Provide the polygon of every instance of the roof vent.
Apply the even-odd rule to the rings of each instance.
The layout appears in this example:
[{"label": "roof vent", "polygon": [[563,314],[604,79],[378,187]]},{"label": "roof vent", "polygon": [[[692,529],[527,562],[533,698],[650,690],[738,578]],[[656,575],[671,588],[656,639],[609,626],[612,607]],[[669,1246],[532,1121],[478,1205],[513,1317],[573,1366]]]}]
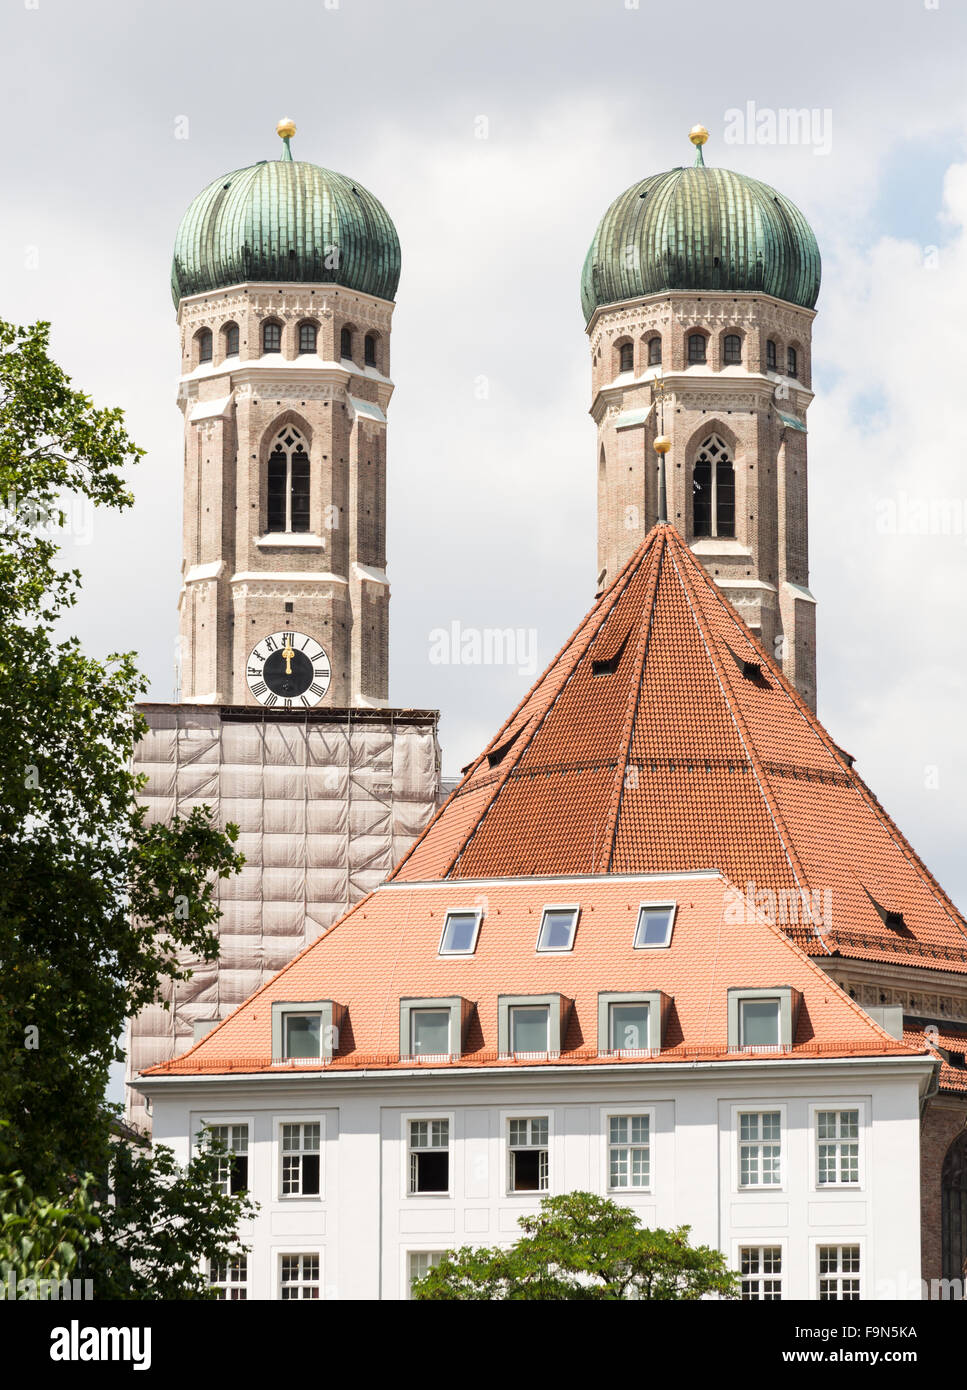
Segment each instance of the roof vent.
[{"label": "roof vent", "polygon": [[498,766],[523,731],[525,725],[522,725],[515,733],[502,744],[487,753],[487,757],[488,765],[491,769]]},{"label": "roof vent", "polygon": [[592,676],[612,674],[616,671],[626,646],[630,632],[630,628],[616,650],[608,657],[604,658],[592,659]]},{"label": "roof vent", "polygon": [[853,767],[855,760],[854,755],[850,754],[840,746],[834,743],[836,750],[851,769]]},{"label": "roof vent", "polygon": [[894,930],[903,931],[909,930],[901,912],[884,907],[874,898],[864,886],[864,891],[884,924]]}]

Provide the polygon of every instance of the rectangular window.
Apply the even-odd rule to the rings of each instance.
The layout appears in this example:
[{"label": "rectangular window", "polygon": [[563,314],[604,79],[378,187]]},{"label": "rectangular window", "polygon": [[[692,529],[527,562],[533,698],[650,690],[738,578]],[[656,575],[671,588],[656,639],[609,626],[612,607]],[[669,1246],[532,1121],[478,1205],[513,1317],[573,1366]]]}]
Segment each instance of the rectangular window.
[{"label": "rectangular window", "polygon": [[647,1189],[650,1182],[650,1117],[646,1115],[609,1116],[609,1188],[614,1189]]},{"label": "rectangular window", "polygon": [[439,955],[470,955],[474,953],[481,916],[479,910],[471,911],[451,911],[447,912],[439,949]]},{"label": "rectangular window", "polygon": [[779,1301],[782,1297],[782,1252],[780,1246],[747,1246],[740,1249],[741,1300],[746,1301]]},{"label": "rectangular window", "polygon": [[411,1194],[428,1193],[447,1193],[449,1189],[449,1121],[445,1119],[410,1120],[409,1129],[409,1190]]},{"label": "rectangular window", "polygon": [[410,1291],[416,1281],[423,1278],[432,1269],[438,1266],[446,1252],[442,1251],[411,1251],[408,1255],[408,1282]]},{"label": "rectangular window", "polygon": [[209,1267],[209,1284],[216,1292],[216,1297],[221,1300],[232,1301],[247,1301],[247,1255],[240,1254],[223,1261],[211,1261]]},{"label": "rectangular window", "polygon": [[509,1011],[510,1019],[510,1051],[515,1054],[546,1054],[549,1050],[549,1009],[547,1005],[535,1006],[511,1006]]},{"label": "rectangular window", "polygon": [[538,936],[537,947],[538,952],[566,952],[572,949],[579,911],[577,907],[544,907]]},{"label": "rectangular window", "polygon": [[780,1002],[778,998],[770,999],[753,998],[739,1001],[740,1046],[744,1048],[759,1047],[778,1047],[780,1042]]},{"label": "rectangular window", "polygon": [[612,1003],[609,1007],[609,1046],[613,1052],[631,1052],[649,1049],[649,1003]]},{"label": "rectangular window", "polygon": [[318,1254],[285,1254],[280,1257],[280,1296],[283,1301],[320,1298],[320,1258]]},{"label": "rectangular window", "polygon": [[531,1118],[513,1118],[509,1120],[509,1188],[511,1192],[528,1192],[547,1191],[549,1178],[549,1123],[547,1117]]},{"label": "rectangular window", "polygon": [[411,1050],[413,1055],[448,1056],[450,1051],[450,1009],[414,1009],[411,1014]]},{"label": "rectangular window", "polygon": [[780,1185],[781,1179],[781,1115],[779,1111],[744,1113],[739,1114],[739,1185],[744,1188]]},{"label": "rectangular window", "polygon": [[816,1114],[818,1152],[817,1157],[817,1172],[819,1185],[855,1185],[859,1183],[859,1109],[846,1109],[842,1110],[820,1110]]},{"label": "rectangular window", "polygon": [[248,1190],[248,1124],[225,1124],[208,1126],[211,1136],[220,1142],[228,1152],[220,1155],[218,1171],[218,1180],[226,1194],[234,1194]]},{"label": "rectangular window", "polygon": [[283,1055],[284,1059],[303,1058],[317,1058],[321,1056],[321,1013],[302,1014],[286,1013],[283,1022]]},{"label": "rectangular window", "polygon": [[818,1250],[819,1301],[856,1301],[860,1299],[860,1245],[819,1245]]},{"label": "rectangular window", "polygon": [[320,1123],[283,1123],[282,1128],[281,1151],[281,1196],[318,1196],[320,1191]]},{"label": "rectangular window", "polygon": [[667,947],[670,943],[675,910],[675,904],[642,904],[639,910],[634,941],[635,949]]}]

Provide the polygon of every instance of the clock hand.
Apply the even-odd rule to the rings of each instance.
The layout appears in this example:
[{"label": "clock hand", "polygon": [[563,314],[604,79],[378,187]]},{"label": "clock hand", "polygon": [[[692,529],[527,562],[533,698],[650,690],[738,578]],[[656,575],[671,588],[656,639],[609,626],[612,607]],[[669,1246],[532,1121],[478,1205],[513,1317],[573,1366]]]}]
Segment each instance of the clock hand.
[{"label": "clock hand", "polygon": [[291,677],[291,662],[295,654],[290,641],[288,645],[284,645],[281,654],[286,663],[286,675]]}]

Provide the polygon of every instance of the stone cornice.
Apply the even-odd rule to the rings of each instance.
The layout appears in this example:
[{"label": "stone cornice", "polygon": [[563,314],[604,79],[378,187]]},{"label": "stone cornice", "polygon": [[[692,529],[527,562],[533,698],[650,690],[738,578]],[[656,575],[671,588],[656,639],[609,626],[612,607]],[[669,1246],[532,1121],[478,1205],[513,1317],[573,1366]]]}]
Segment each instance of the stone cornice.
[{"label": "stone cornice", "polygon": [[634,327],[646,330],[668,324],[673,318],[677,321],[721,320],[723,326],[728,322],[754,324],[762,321],[798,329],[808,337],[816,311],[797,306],[762,293],[710,291],[667,291],[659,294],[602,306],[596,309],[586,329],[594,350],[603,337]]}]

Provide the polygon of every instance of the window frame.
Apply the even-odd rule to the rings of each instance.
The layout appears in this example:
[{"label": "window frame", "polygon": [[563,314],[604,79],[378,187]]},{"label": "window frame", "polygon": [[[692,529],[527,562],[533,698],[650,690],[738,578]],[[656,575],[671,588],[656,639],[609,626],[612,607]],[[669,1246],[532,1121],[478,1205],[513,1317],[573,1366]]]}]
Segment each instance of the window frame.
[{"label": "window frame", "polygon": [[[646,343],[647,349],[647,366],[662,366],[662,338],[660,333],[653,333],[648,338]],[[652,345],[657,343],[657,355],[653,355],[653,349]]]},{"label": "window frame", "polygon": [[[275,1278],[275,1301],[313,1302],[325,1300],[326,1290],[324,1282],[325,1270],[325,1250],[322,1246],[295,1248],[285,1245],[274,1248]],[[282,1295],[283,1285],[282,1277],[283,1259],[287,1258],[299,1257],[301,1270],[301,1261],[306,1258],[318,1260],[318,1279],[310,1281],[319,1286],[319,1299],[296,1299],[284,1300]],[[296,1286],[303,1287],[301,1279]]]},{"label": "window frame", "polygon": [[[240,325],[233,320],[228,320],[222,327],[220,334],[224,347],[224,356],[225,360],[240,356]],[[235,334],[235,346],[233,351],[230,347],[230,334],[233,329]]]},{"label": "window frame", "polygon": [[[795,1037],[801,998],[800,992],[790,985],[767,987],[742,987],[736,986],[728,988],[728,1028],[727,1045],[729,1051],[742,1052],[748,1055],[781,1055],[791,1050]],[[740,1030],[740,1003],[765,998],[777,998],[780,1004],[779,1027],[779,1041],[777,1045],[758,1044],[742,1045]]]},{"label": "window frame", "polygon": [[786,368],[785,375],[793,380],[799,380],[799,351],[795,346],[787,345],[786,350]]},{"label": "window frame", "polygon": [[[693,329],[686,334],[685,349],[685,362],[687,367],[698,365],[708,365],[709,357],[709,333]],[[703,346],[702,357],[692,357],[692,340],[701,340]]]},{"label": "window frame", "polygon": [[[284,325],[277,319],[270,317],[262,322],[260,326],[260,341],[261,355],[281,355]],[[266,331],[271,327],[277,328],[279,336],[279,344],[277,348],[267,348],[266,343]]]},{"label": "window frame", "polygon": [[[379,335],[375,333],[371,332],[364,335],[363,352],[363,363],[364,367],[370,367],[378,369],[378,355]],[[371,346],[371,356],[370,353],[370,344]]]},{"label": "window frame", "polygon": [[[407,1111],[401,1114],[401,1147],[402,1153],[401,1176],[401,1196],[407,1201],[425,1199],[429,1201],[450,1200],[455,1196],[455,1185],[454,1180],[456,1163],[455,1142],[455,1110],[421,1110],[417,1111]],[[410,1185],[411,1123],[445,1121],[448,1125],[448,1184],[446,1190],[431,1192],[412,1191]]]},{"label": "window frame", "polygon": [[[560,1055],[566,1034],[573,1002],[559,993],[526,995],[498,995],[498,1056],[508,1058],[517,1055],[525,1058],[531,1056],[552,1058]],[[535,1006],[548,1005],[548,1049],[546,1053],[516,1054],[511,1052],[510,1008]]]},{"label": "window frame", "polygon": [[[816,1193],[831,1192],[856,1192],[866,1190],[866,1153],[867,1107],[865,1099],[856,1097],[839,1097],[826,1101],[810,1101],[808,1109],[808,1118],[810,1138],[810,1189]],[[857,1162],[858,1178],[856,1182],[820,1183],[818,1117],[820,1112],[839,1111],[854,1110],[858,1112]],[[835,1140],[837,1144],[848,1141]]]},{"label": "window frame", "polygon": [[[300,427],[288,423],[282,426],[269,441],[269,446],[265,458],[265,535],[269,537],[288,536],[312,536],[312,478],[313,474],[310,444]],[[271,528],[270,465],[277,452],[281,452],[285,460],[284,497],[284,528],[279,531]],[[297,457],[304,458],[308,466],[308,504],[307,525],[297,531],[293,525],[294,477],[294,463]],[[296,437],[291,445],[286,443],[284,437],[288,434]]]},{"label": "window frame", "polygon": [[[742,334],[731,330],[724,333],[722,339],[722,366],[743,366],[743,350],[744,346]],[[731,339],[738,343],[738,355],[734,358],[729,357],[729,343]]]},{"label": "window frame", "polygon": [[[551,1183],[552,1169],[551,1159],[554,1137],[554,1114],[551,1106],[544,1109],[539,1105],[528,1107],[517,1107],[500,1112],[501,1140],[504,1151],[504,1172],[503,1187],[505,1196],[538,1202],[541,1196],[555,1191]],[[546,1186],[533,1189],[519,1190],[511,1187],[512,1165],[510,1135],[510,1121],[521,1120],[545,1120],[547,1124],[547,1138],[544,1150],[547,1155],[546,1173],[547,1179]],[[514,1152],[518,1149],[541,1150],[541,1145],[515,1146]]]},{"label": "window frame", "polygon": [[[196,358],[198,366],[213,364],[214,359],[214,333],[210,327],[202,326],[195,332],[194,339],[196,347]],[[203,343],[207,348],[207,355],[202,355]]]},{"label": "window frame", "polygon": [[[610,1105],[600,1107],[601,1191],[615,1199],[622,1197],[629,1200],[637,1196],[654,1195],[656,1187],[656,1123],[657,1107],[653,1104],[639,1105],[616,1102]],[[649,1153],[648,1182],[646,1186],[612,1187],[610,1158],[612,1146],[610,1139],[610,1122],[612,1118],[634,1118],[647,1117],[649,1124],[648,1149]],[[638,1147],[630,1144],[626,1147]]]},{"label": "window frame", "polygon": [[[792,1297],[787,1280],[791,1273],[788,1256],[788,1235],[776,1236],[768,1234],[759,1234],[734,1236],[732,1240],[732,1253],[731,1264],[738,1274],[740,1283],[739,1301],[787,1301]],[[741,1253],[743,1249],[778,1248],[780,1252],[781,1270],[779,1277],[781,1287],[779,1300],[754,1299],[746,1300],[741,1298]],[[761,1279],[773,1277],[769,1275],[759,1274],[748,1277]]]},{"label": "window frame", "polygon": [[[255,1122],[254,1115],[247,1115],[231,1112],[224,1117],[207,1113],[198,1120],[193,1147],[197,1153],[200,1146],[200,1140],[203,1132],[217,1127],[232,1126],[246,1126],[248,1130],[246,1156],[248,1161],[247,1172],[248,1185],[238,1190],[253,1193],[254,1145]],[[230,1183],[227,1190],[231,1194]]]},{"label": "window frame", "polygon": [[778,366],[779,346],[777,341],[773,339],[767,339],[766,344],[765,363],[767,372],[771,371],[778,373]]},{"label": "window frame", "polygon": [[[810,1264],[811,1272],[809,1297],[811,1301],[865,1301],[867,1297],[866,1287],[867,1281],[867,1243],[865,1235],[847,1234],[836,1234],[836,1228],[832,1227],[829,1232],[810,1237]],[[856,1299],[823,1300],[820,1296],[820,1263],[820,1248],[825,1247],[837,1247],[841,1249],[847,1246],[856,1246],[859,1253],[858,1294]],[[839,1273],[836,1278],[855,1276]]]},{"label": "window frame", "polygon": [[[677,916],[677,901],[660,901],[656,902],[639,902],[638,911],[635,921],[632,944],[634,950],[657,950],[668,949],[671,945],[675,921]],[[643,912],[647,909],[671,909],[664,942],[658,943],[646,943],[638,944],[638,938]]]},{"label": "window frame", "polygon": [[[421,998],[405,997],[400,999],[399,1059],[425,1065],[428,1058],[439,1062],[457,1060],[462,1054],[465,1028],[469,1012],[469,1003],[461,996],[446,996]],[[449,1034],[449,1051],[445,1054],[421,1054],[412,1052],[412,1014],[423,1011],[448,1011],[450,1015]]]},{"label": "window frame", "polygon": [[[445,958],[474,956],[483,916],[483,908],[450,908],[445,911],[438,949],[438,956]],[[476,917],[471,946],[466,950],[444,950],[447,930],[451,916],[472,916]]]},{"label": "window frame", "polygon": [[[615,345],[618,358],[617,365],[617,375],[634,374],[634,342],[629,339]],[[630,362],[626,367],[624,363],[627,355],[630,355]]]},{"label": "window frame", "polygon": [[444,1256],[448,1252],[448,1248],[441,1249],[439,1244],[414,1246],[410,1245],[401,1247],[402,1266],[401,1271],[401,1288],[403,1292],[403,1301],[412,1301],[412,1282],[410,1274],[410,1256],[427,1254]]},{"label": "window frame", "polygon": [[[322,1202],[325,1196],[326,1136],[326,1115],[318,1112],[303,1112],[292,1114],[273,1116],[275,1165],[275,1181],[274,1188],[276,1200],[287,1205],[296,1202],[316,1204]],[[319,1146],[317,1151],[303,1149],[287,1151],[289,1155],[318,1152],[319,1166],[319,1193],[283,1193],[284,1167],[283,1130],[286,1125],[319,1125]],[[303,1167],[300,1163],[300,1175]]]},{"label": "window frame", "polygon": [[[572,953],[580,916],[580,905],[575,903],[567,904],[545,904],[542,909],[542,913],[535,944],[535,950],[537,954],[546,955],[562,955]],[[569,941],[567,947],[543,947],[541,943],[546,918],[548,914],[553,912],[569,912],[573,914],[570,926]]]},{"label": "window frame", "polygon": [[[297,356],[318,355],[318,340],[319,326],[314,320],[306,319],[300,321],[297,326]],[[303,330],[312,330],[312,346],[308,348],[303,347]]]},{"label": "window frame", "polygon": [[[731,1136],[733,1179],[733,1190],[736,1195],[786,1193],[788,1185],[788,1138],[787,1107],[785,1102],[770,1103],[758,1098],[744,1102],[734,1102],[731,1109]],[[762,1139],[743,1141],[741,1137],[741,1115],[763,1115],[779,1113],[779,1182],[743,1184],[741,1157],[743,1143],[755,1143],[760,1146],[774,1141]],[[760,1177],[761,1173],[761,1154],[760,1150]]]},{"label": "window frame", "polygon": [[[343,324],[340,328],[339,349],[340,355],[339,360],[354,362],[355,340],[356,331],[351,325]],[[349,353],[345,352],[344,349],[347,333],[348,339]]]},{"label": "window frame", "polygon": [[[650,1054],[661,1051],[664,1019],[670,1000],[662,991],[631,992],[627,991],[603,991],[598,993],[598,1056],[635,1056],[641,1053]],[[648,1045],[642,1049],[614,1049],[611,1045],[611,1010],[613,1005],[631,1004],[648,1005]]]},{"label": "window frame", "polygon": [[[248,1296],[250,1288],[249,1251],[244,1250],[232,1253],[224,1262],[225,1267],[225,1278],[216,1280],[214,1276],[214,1266],[216,1262],[210,1259],[207,1262],[208,1287],[222,1289],[225,1296],[221,1301],[249,1301]],[[230,1276],[233,1262],[244,1262],[245,1276],[240,1280],[232,1280]],[[235,1298],[227,1297],[233,1289],[241,1291],[241,1297]]]},{"label": "window frame", "polygon": [[[690,520],[693,539],[736,539],[736,502],[735,498],[737,482],[735,449],[714,430],[696,447],[690,470],[692,491],[691,495]],[[699,466],[707,462],[709,472],[709,494],[708,499],[709,531],[700,533],[696,530],[696,473]],[[732,526],[731,533],[726,529],[727,519],[720,516],[720,510],[727,509],[728,501],[720,502],[719,493],[720,481],[724,490],[728,487],[728,481],[719,479],[719,470],[723,463],[731,470],[732,512]],[[720,456],[711,457],[711,448],[713,444],[718,446]]]},{"label": "window frame", "polygon": [[[272,1066],[305,1060],[317,1060],[323,1063],[330,1063],[339,1046],[339,1033],[345,1011],[340,1005],[331,1000],[311,1001],[273,1001],[271,1006]],[[318,1058],[289,1058],[283,1055],[286,1029],[285,1025],[288,1015],[309,1015],[314,1013],[320,1013],[320,1054]]]}]

